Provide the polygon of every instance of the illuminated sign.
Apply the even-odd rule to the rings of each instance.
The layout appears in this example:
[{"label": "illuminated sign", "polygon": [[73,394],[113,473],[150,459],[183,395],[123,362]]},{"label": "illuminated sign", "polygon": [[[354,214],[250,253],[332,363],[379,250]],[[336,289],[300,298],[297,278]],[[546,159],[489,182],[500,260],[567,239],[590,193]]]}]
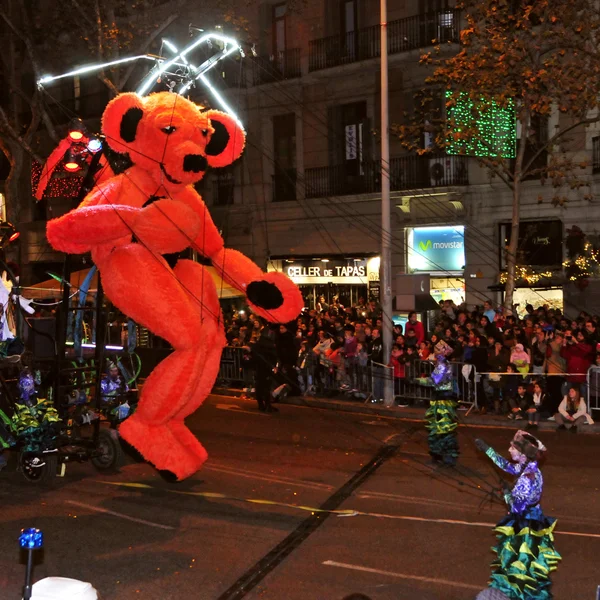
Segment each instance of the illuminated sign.
[{"label": "illuminated sign", "polygon": [[331,278],[343,278],[354,277],[367,278],[367,267],[366,260],[356,261],[339,261],[333,260],[328,262],[308,261],[297,261],[285,264],[284,271],[292,280],[300,277]]},{"label": "illuminated sign", "polygon": [[445,226],[441,227],[432,227],[412,228],[408,229],[407,243],[408,249],[408,271],[413,272],[435,272],[464,271],[465,261],[464,226]]}]

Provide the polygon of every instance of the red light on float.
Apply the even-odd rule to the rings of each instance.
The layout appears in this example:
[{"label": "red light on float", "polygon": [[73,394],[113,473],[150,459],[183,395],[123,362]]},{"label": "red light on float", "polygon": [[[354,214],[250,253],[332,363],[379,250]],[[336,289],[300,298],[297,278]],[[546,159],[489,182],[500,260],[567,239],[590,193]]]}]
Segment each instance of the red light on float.
[{"label": "red light on float", "polygon": [[9,243],[13,242],[14,241],[19,238],[20,234],[19,232],[14,232],[9,238]]}]

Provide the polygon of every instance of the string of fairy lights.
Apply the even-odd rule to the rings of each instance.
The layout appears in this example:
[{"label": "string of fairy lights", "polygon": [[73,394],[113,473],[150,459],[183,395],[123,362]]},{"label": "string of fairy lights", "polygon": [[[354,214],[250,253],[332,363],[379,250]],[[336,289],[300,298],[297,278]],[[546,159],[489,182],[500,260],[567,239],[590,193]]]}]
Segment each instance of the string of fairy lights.
[{"label": "string of fairy lights", "polygon": [[[479,157],[512,159],[516,157],[516,146],[517,138],[515,109],[514,102],[508,98],[502,105],[493,99],[480,98],[476,101],[464,92],[458,92],[446,91],[446,97],[450,127],[447,133],[447,153],[453,155],[465,155]],[[470,135],[473,130],[477,130],[477,135]]]}]

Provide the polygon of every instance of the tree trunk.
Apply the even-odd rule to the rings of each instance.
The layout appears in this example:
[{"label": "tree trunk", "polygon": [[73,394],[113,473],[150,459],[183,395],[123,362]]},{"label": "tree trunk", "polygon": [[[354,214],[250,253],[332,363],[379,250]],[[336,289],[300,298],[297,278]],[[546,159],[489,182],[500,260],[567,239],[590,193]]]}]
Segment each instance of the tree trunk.
[{"label": "tree trunk", "polygon": [[513,195],[512,210],[511,233],[510,241],[507,250],[507,278],[505,286],[505,292],[504,307],[507,314],[512,314],[513,306],[514,291],[516,286],[516,277],[517,255],[519,236],[520,214],[520,202],[522,171],[524,157],[528,136],[530,118],[528,113],[520,116],[521,137],[515,162],[514,177],[512,189]]},{"label": "tree trunk", "polygon": [[515,179],[513,187],[512,222],[511,223],[511,235],[509,244],[507,250],[507,278],[505,286],[505,292],[504,307],[506,311],[513,311],[513,302],[514,292],[516,285],[515,275],[516,271],[516,259],[518,247],[520,214],[520,200],[521,182]]}]

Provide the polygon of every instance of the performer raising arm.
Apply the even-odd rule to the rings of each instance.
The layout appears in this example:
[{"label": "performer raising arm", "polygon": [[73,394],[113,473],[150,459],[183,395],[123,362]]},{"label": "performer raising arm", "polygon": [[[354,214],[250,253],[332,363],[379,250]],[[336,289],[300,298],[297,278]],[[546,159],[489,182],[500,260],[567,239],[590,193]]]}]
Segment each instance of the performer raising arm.
[{"label": "performer raising arm", "polygon": [[498,543],[493,549],[497,556],[496,560],[492,563],[493,571],[489,586],[501,592],[508,598],[516,600],[548,600],[552,599],[550,572],[556,569],[557,563],[561,558],[554,548],[554,540],[553,531],[556,524],[555,519],[544,516],[540,504],[543,486],[543,477],[538,465],[547,450],[541,441],[525,431],[517,431],[510,445],[509,450],[513,463],[498,454],[481,439],[475,441],[477,448],[485,453],[502,470],[518,478],[512,489],[507,483],[503,483],[504,499],[509,508],[509,514],[500,521],[496,527]]}]

